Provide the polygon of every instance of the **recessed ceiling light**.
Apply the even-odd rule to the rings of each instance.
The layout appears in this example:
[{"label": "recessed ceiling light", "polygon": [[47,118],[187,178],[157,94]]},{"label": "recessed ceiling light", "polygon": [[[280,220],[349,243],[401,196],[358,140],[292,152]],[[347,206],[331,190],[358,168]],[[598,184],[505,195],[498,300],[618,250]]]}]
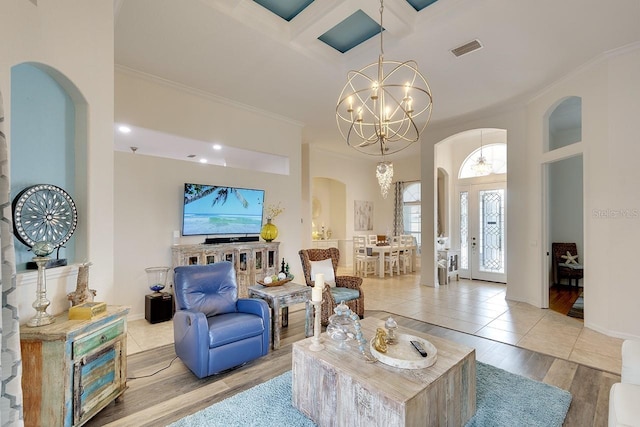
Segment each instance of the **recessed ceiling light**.
[{"label": "recessed ceiling light", "polygon": [[213,144],[213,149],[216,150],[221,150],[222,148],[223,147],[219,144]]},{"label": "recessed ceiling light", "polygon": [[120,125],[118,128],[118,130],[122,133],[127,134],[131,132],[131,128],[125,125]]},{"label": "recessed ceiling light", "polygon": [[202,158],[198,161],[201,163],[207,163],[207,159],[203,158]]}]

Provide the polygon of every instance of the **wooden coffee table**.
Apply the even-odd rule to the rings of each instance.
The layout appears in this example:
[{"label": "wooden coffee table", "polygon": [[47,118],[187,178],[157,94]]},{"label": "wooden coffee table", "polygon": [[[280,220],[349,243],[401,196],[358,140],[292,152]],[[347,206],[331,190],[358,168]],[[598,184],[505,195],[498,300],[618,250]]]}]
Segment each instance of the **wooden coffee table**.
[{"label": "wooden coffee table", "polygon": [[[435,365],[422,369],[403,369],[391,367],[380,362],[368,364],[357,351],[357,347],[352,346],[347,350],[339,350],[336,345],[326,334],[322,334],[324,350],[317,352],[309,350],[312,337],[293,344],[293,405],[320,426],[463,426],[476,412],[476,376],[475,349],[405,328],[399,328],[398,332],[425,338],[435,346],[439,354]],[[383,327],[385,321],[371,317],[360,321],[365,337],[372,338],[377,327]]]},{"label": "wooden coffee table", "polygon": [[272,345],[274,351],[280,347],[280,335],[282,326],[282,309],[298,303],[306,303],[305,324],[305,336],[309,337],[313,332],[313,328],[312,324],[313,320],[312,306],[310,303],[312,288],[308,286],[288,282],[283,285],[269,287],[258,284],[248,288],[248,294],[249,298],[257,298],[264,299],[268,304],[272,310],[272,323],[271,327]]}]

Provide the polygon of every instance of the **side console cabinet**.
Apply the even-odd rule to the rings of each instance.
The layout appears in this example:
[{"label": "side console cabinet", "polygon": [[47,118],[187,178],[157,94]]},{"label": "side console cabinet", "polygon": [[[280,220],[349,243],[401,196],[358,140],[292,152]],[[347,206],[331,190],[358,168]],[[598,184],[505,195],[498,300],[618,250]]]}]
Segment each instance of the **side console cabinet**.
[{"label": "side console cabinet", "polygon": [[238,287],[238,296],[243,299],[248,297],[248,287],[256,284],[258,280],[262,280],[265,276],[277,274],[280,268],[279,264],[279,242],[240,242],[238,243],[204,244],[186,245],[173,245],[172,250],[172,261],[173,267],[189,265],[203,265],[223,261],[229,261],[233,263],[235,268]]},{"label": "side console cabinet", "polygon": [[126,316],[129,311],[128,307],[108,306],[106,314],[91,320],[68,320],[68,311],[56,317],[55,322],[49,325],[32,328],[25,325],[21,326],[21,346],[23,369],[22,384],[24,400],[24,420],[26,426],[81,426],[102,409],[125,392],[126,386],[126,339],[127,329]]}]

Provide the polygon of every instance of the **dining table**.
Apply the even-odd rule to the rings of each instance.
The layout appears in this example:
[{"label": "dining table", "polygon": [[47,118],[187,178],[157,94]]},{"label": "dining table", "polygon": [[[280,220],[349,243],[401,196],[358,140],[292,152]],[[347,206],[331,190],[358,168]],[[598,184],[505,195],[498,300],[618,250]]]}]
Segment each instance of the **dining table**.
[{"label": "dining table", "polygon": [[[391,245],[382,245],[376,244],[374,245],[367,245],[366,247],[368,255],[370,252],[371,255],[378,254],[378,274],[380,278],[385,278],[384,261],[385,255],[391,253],[392,247]],[[412,262],[411,263],[411,271],[415,271],[417,246],[415,245],[404,245],[400,247],[400,250],[407,250],[411,251]]]}]

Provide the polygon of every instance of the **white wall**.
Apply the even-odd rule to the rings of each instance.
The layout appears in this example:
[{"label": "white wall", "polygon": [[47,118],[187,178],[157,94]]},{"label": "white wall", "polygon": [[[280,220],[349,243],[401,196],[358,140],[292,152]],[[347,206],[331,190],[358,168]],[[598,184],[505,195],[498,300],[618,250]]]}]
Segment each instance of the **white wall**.
[{"label": "white wall", "polygon": [[[115,286],[118,291],[113,302],[130,305],[132,318],[144,316],[144,295],[149,293],[144,268],[155,266],[171,266],[171,246],[173,242],[173,231],[181,228],[183,184],[187,182],[265,189],[265,204],[281,203],[285,210],[273,221],[279,228],[280,254],[289,264],[293,275],[301,276],[302,272],[297,252],[300,248],[301,232],[301,125],[291,121],[232,103],[167,82],[133,73],[117,71],[116,75],[115,98],[116,121],[181,136],[264,152],[288,156],[290,163],[290,175],[272,174],[142,155],[118,152],[115,156]],[[183,244],[204,242],[204,236],[188,236],[180,239]]]},{"label": "white wall", "polygon": [[[589,254],[585,261],[585,274],[593,292],[585,288],[585,325],[614,335],[640,337],[640,324],[637,317],[637,309],[640,296],[636,266],[638,261],[638,243],[640,239],[640,194],[637,187],[640,177],[637,161],[640,156],[640,123],[638,119],[640,112],[640,45],[635,45],[633,50],[611,57],[602,67],[606,73],[607,97],[599,100],[603,105],[596,103],[596,99],[591,100],[594,104],[587,117],[583,113],[583,127],[587,121],[594,126],[606,128],[589,129],[585,159],[585,238],[585,254]],[[599,75],[586,84],[599,84]],[[586,132],[583,128],[583,140]],[[602,216],[605,212],[611,215]]]},{"label": "white wall", "polygon": [[[79,211],[80,231],[74,235],[77,257],[84,256],[93,263],[90,273],[90,286],[98,291],[98,300],[111,302],[113,293],[113,59],[113,3],[79,0],[39,0],[36,5],[28,1],[4,1],[0,10],[0,39],[0,91],[4,99],[5,127],[10,150],[11,140],[10,70],[12,66],[25,62],[35,62],[47,65],[64,75],[80,92],[85,103],[76,113],[80,124],[75,132],[83,138],[83,146],[76,146],[78,158],[76,192],[83,195],[75,199]],[[48,298],[52,301],[48,313],[56,314],[70,307],[65,294],[75,289],[76,267],[66,267],[47,273]],[[31,305],[35,298],[36,281],[34,272],[17,276],[20,314],[23,323],[35,313]]]}]

